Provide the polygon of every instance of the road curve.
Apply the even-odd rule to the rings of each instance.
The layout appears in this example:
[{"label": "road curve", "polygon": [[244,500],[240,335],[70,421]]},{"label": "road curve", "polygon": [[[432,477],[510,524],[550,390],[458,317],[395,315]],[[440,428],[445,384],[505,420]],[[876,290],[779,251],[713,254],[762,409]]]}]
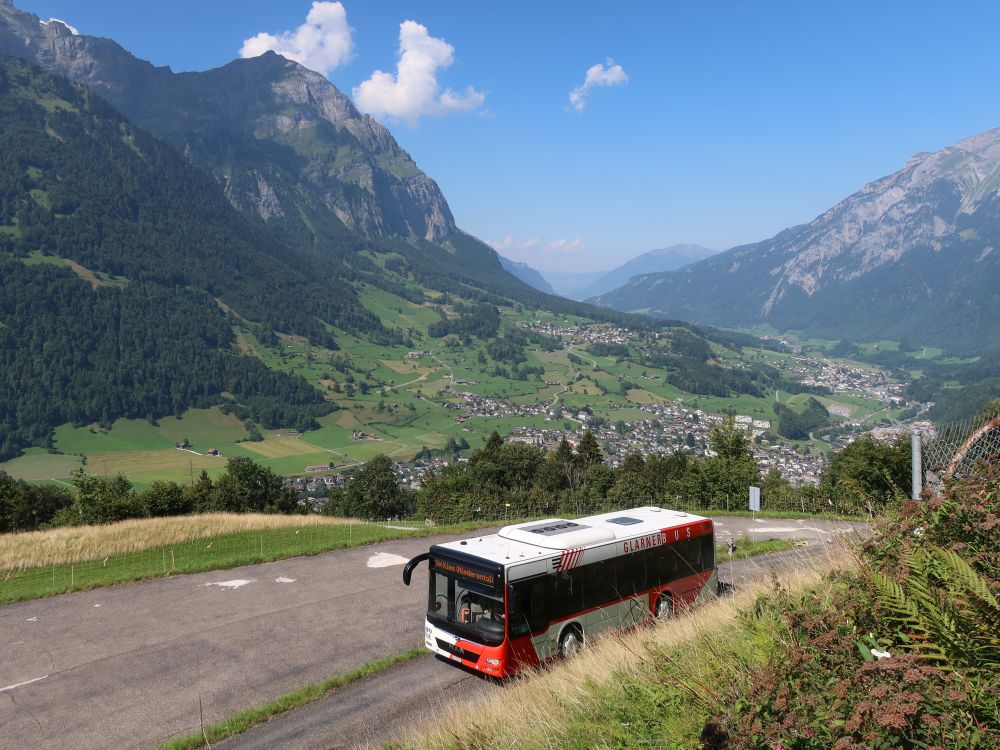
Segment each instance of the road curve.
[{"label": "road curve", "polygon": [[[349,671],[369,661],[421,645],[426,589],[426,565],[419,568],[409,589],[400,583],[400,564],[440,539],[427,537],[402,539],[357,548],[229,570],[166,578],[59,596],[0,607],[0,748],[76,749],[149,748],[170,737],[197,731],[202,719],[209,725],[307,684]],[[450,682],[463,673],[420,658],[386,676],[361,681],[316,705],[355,700],[336,720],[348,745],[386,736],[382,727],[407,725],[410,710],[482,685],[470,681]],[[850,529],[842,522],[758,521],[758,536],[830,537],[835,530]],[[729,531],[737,536],[750,525],[749,519],[718,518],[720,539]],[[343,740],[326,738],[320,746],[335,746]]]},{"label": "road curve", "polygon": [[[431,720],[446,703],[472,700],[489,691],[504,690],[503,686],[464,671],[427,653],[426,656],[365,678],[302,708],[287,713],[213,746],[219,750],[337,750],[345,748],[380,748],[387,742],[401,739],[412,729]],[[720,566],[720,578],[737,587],[746,580],[767,575],[771,569],[801,567],[807,559],[824,554],[824,545],[813,543],[805,548],[724,563]]]}]

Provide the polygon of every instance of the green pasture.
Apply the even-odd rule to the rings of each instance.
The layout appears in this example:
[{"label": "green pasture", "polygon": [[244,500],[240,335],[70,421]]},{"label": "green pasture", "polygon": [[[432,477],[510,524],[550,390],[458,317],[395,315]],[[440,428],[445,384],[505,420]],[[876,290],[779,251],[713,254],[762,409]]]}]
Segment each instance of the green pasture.
[{"label": "green pasture", "polygon": [[181,418],[167,417],[160,420],[154,425],[145,420],[118,419],[107,432],[95,425],[88,427],[74,427],[66,424],[55,430],[55,448],[64,453],[81,453],[147,451],[174,447],[180,440],[188,439],[193,449],[202,452],[234,442],[248,436],[242,422],[234,416],[223,414],[218,408],[189,410]]},{"label": "green pasture", "polygon": [[24,455],[0,464],[0,470],[17,479],[29,481],[54,480],[68,478],[74,470],[78,469],[82,464],[82,458],[76,455],[52,454],[41,448],[28,448]]}]

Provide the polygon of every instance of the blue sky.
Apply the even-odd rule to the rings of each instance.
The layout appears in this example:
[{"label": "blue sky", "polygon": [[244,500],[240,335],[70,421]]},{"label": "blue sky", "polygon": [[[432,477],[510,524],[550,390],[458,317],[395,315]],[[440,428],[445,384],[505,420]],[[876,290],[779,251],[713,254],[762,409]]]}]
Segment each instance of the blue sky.
[{"label": "blue sky", "polygon": [[[461,228],[500,246],[507,255],[546,270],[609,269],[646,250],[686,241],[721,249],[766,238],[788,226],[808,221],[869,181],[898,169],[912,153],[936,149],[1000,124],[1000,60],[995,53],[1000,3],[717,2],[573,3],[435,1],[420,3],[343,0],[342,12],[350,29],[348,50],[334,49],[346,26],[326,25],[331,41],[309,58],[342,90],[378,114],[421,167],[441,185]],[[311,1],[199,0],[127,4],[110,0],[14,0],[17,5],[44,18],[59,17],[86,34],[112,37],[138,56],[180,71],[217,67],[238,56],[246,41],[264,32],[286,47],[297,42],[280,37],[306,23]],[[402,23],[408,21],[406,43],[418,70],[414,85],[396,77]],[[596,65],[579,112],[569,96]],[[376,69],[390,74],[372,81]]]}]

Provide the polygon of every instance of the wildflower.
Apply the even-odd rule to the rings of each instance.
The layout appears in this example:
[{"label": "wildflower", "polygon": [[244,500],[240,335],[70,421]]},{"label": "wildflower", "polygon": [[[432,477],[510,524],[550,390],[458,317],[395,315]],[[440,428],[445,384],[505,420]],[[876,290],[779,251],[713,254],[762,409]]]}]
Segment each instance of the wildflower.
[{"label": "wildflower", "polygon": [[880,650],[880,649],[873,648],[871,651],[872,655],[876,657],[878,660],[890,658],[891,656],[890,652]]}]

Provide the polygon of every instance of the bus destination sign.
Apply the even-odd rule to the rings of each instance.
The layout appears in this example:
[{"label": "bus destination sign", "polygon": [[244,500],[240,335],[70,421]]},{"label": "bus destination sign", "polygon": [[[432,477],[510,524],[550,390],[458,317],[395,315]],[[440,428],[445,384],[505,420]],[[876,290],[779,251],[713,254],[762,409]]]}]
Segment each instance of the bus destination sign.
[{"label": "bus destination sign", "polygon": [[495,589],[497,585],[497,577],[494,572],[474,567],[464,563],[434,557],[432,569],[443,573],[470,581]]}]

